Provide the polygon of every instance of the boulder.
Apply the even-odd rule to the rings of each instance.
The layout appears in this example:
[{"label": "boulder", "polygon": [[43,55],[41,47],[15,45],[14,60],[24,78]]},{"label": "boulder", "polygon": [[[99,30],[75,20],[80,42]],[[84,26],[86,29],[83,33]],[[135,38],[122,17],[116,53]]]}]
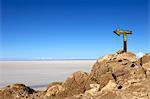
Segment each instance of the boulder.
[{"label": "boulder", "polygon": [[89,75],[86,85],[86,90],[89,90],[90,88],[90,84],[97,83],[95,84],[100,84],[100,89],[106,85],[109,81],[110,80],[114,80],[114,79],[111,72],[110,71],[106,62],[96,62],[93,66],[90,74]]},{"label": "boulder", "polygon": [[64,89],[67,96],[70,96],[78,94],[84,93],[86,89],[85,87],[86,81],[87,83],[88,74],[85,72],[78,71],[74,73],[70,76],[63,82],[62,86]]},{"label": "boulder", "polygon": [[97,58],[97,62],[104,62],[102,61],[110,62],[116,60],[126,60],[127,59],[132,62],[135,61],[136,61],[136,55],[130,52],[125,52],[121,50],[120,49],[117,53],[116,51],[116,54],[109,54],[102,57],[98,59]]},{"label": "boulder", "polygon": [[90,84],[90,88],[92,89],[86,91],[85,93],[85,97],[86,96],[92,97],[97,95],[97,93],[100,89],[100,85],[98,84]]},{"label": "boulder", "polygon": [[116,55],[116,59],[119,60],[127,59],[131,61],[131,62],[136,61],[136,55],[130,52],[126,52],[121,54]]},{"label": "boulder", "polygon": [[112,91],[117,88],[117,84],[112,80],[109,80],[108,84],[105,86],[100,90],[102,94],[103,93],[108,92],[108,91]]},{"label": "boulder", "polygon": [[106,55],[98,59],[97,58],[97,62],[110,61],[115,58],[115,54],[110,54]]},{"label": "boulder", "polygon": [[149,63],[150,63],[150,54],[149,53],[145,54],[142,58],[142,64]]},{"label": "boulder", "polygon": [[28,87],[23,84],[13,84],[11,85],[10,85],[6,87],[5,86],[2,90],[1,88],[0,95],[0,99],[18,99],[23,98],[21,99],[26,98],[31,98],[29,99],[34,98],[34,95],[32,94],[38,93],[36,91]]},{"label": "boulder", "polygon": [[126,52],[123,50],[119,50],[115,53],[120,54],[121,54]]},{"label": "boulder", "polygon": [[141,66],[145,64],[145,63],[149,63],[150,61],[150,54],[148,53],[146,54],[138,60],[136,60],[136,63],[141,65]]},{"label": "boulder", "polygon": [[150,87],[149,89],[150,84],[150,80],[144,79],[146,80],[140,80],[139,82],[130,84],[125,87],[127,88],[120,90],[122,91],[117,91],[117,94],[120,94],[121,98],[121,99],[125,99],[123,98],[128,99],[149,99],[150,97]]},{"label": "boulder", "polygon": [[144,69],[146,73],[146,77],[150,79],[150,62],[147,62],[142,65],[142,66]]},{"label": "boulder", "polygon": [[45,93],[45,94],[47,97],[54,96],[55,96],[65,90],[63,89],[62,84],[61,82],[52,82],[54,83],[50,83]]}]

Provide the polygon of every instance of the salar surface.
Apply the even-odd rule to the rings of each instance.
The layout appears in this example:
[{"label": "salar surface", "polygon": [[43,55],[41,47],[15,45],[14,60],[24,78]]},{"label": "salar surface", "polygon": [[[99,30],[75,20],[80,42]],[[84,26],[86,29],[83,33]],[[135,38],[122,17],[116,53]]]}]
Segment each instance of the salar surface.
[{"label": "salar surface", "polygon": [[47,85],[51,82],[62,81],[64,80],[70,75],[74,72],[77,71],[84,71],[89,72],[91,68],[91,67],[95,62],[95,60],[65,60],[61,61],[0,61],[0,88],[1,88],[7,85],[17,83],[22,83],[31,87],[35,89],[42,89],[47,87]]}]

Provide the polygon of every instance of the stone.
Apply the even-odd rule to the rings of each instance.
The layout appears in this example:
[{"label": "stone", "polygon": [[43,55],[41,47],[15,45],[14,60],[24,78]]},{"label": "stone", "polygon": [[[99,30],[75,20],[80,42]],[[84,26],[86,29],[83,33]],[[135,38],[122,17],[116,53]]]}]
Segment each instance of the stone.
[{"label": "stone", "polygon": [[74,73],[70,76],[63,82],[62,87],[64,88],[66,89],[64,89],[67,95],[67,96],[71,96],[77,94],[84,93],[86,89],[85,88],[86,80],[87,82],[88,74],[85,72],[78,71]]},{"label": "stone", "polygon": [[112,80],[109,80],[108,84],[101,89],[100,91],[102,92],[106,92],[111,91],[117,88],[117,84]]},{"label": "stone", "polygon": [[146,54],[138,60],[136,60],[136,63],[141,65],[141,66],[145,64],[145,63],[149,63],[150,61],[150,54],[148,53]]},{"label": "stone", "polygon": [[130,52],[126,52],[121,54],[116,55],[116,59],[119,60],[127,59],[131,61],[131,62],[136,61],[136,55]]},{"label": "stone", "polygon": [[97,62],[109,61],[115,58],[115,54],[110,54],[106,55],[98,59],[97,58]]},{"label": "stone", "polygon": [[48,88],[47,89],[45,95],[49,97],[50,96],[55,96],[59,93],[61,93],[61,91],[64,91],[63,87],[61,85],[57,84],[52,86]]},{"label": "stone", "polygon": [[109,81],[110,80],[114,80],[114,79],[111,72],[110,72],[106,62],[98,62],[94,64],[92,68],[91,73],[90,72],[89,77],[86,84],[86,90],[89,90],[90,88],[90,84],[91,84],[95,83],[100,84],[100,88],[101,88],[106,85]]},{"label": "stone", "polygon": [[23,84],[13,84],[11,85],[10,85],[6,87],[5,86],[2,90],[1,88],[0,95],[0,99],[13,99],[26,98],[24,97],[29,98],[33,98],[34,97],[33,94],[38,93],[36,91],[28,87]]},{"label": "stone", "polygon": [[142,65],[142,66],[144,69],[146,73],[146,76],[149,80],[150,78],[150,62],[148,62]]},{"label": "stone", "polygon": [[145,54],[142,58],[142,64],[149,63],[150,63],[150,54],[149,53]]},{"label": "stone", "polygon": [[120,54],[121,54],[126,52],[123,50],[119,50],[115,53]]},{"label": "stone", "polygon": [[97,95],[97,93],[100,89],[100,85],[98,84],[90,84],[91,89],[86,91],[85,93],[86,97],[88,95],[92,97]]}]

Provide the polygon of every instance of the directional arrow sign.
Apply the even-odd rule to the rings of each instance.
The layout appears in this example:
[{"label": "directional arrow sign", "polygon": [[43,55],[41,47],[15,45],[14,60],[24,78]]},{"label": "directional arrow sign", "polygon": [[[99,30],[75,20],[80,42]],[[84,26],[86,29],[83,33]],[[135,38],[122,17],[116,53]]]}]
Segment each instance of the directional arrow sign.
[{"label": "directional arrow sign", "polygon": [[114,31],[113,32],[119,36],[121,35],[119,34],[132,34],[132,31],[127,30],[123,30],[117,29]]},{"label": "directional arrow sign", "polygon": [[124,51],[127,52],[127,34],[132,34],[132,31],[127,30],[123,30],[117,29],[114,31],[113,32],[119,36],[121,35],[119,34],[123,34],[124,42]]}]

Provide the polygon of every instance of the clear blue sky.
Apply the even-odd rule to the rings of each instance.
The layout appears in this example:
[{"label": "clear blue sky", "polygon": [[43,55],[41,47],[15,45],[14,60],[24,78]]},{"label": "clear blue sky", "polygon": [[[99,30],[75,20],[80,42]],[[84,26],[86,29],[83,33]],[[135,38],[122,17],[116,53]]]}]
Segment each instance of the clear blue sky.
[{"label": "clear blue sky", "polygon": [[1,5],[1,16],[2,22],[1,26],[2,32],[1,39],[1,53],[0,58],[9,59],[27,59],[50,58],[59,58],[57,59],[66,58],[97,58],[105,54],[114,52],[119,49],[123,47],[122,37],[123,36],[119,37],[112,32],[117,28],[126,29],[132,30],[134,34],[129,36],[128,37],[128,50],[134,52],[149,52],[149,43],[148,18],[149,0],[2,0]]}]

